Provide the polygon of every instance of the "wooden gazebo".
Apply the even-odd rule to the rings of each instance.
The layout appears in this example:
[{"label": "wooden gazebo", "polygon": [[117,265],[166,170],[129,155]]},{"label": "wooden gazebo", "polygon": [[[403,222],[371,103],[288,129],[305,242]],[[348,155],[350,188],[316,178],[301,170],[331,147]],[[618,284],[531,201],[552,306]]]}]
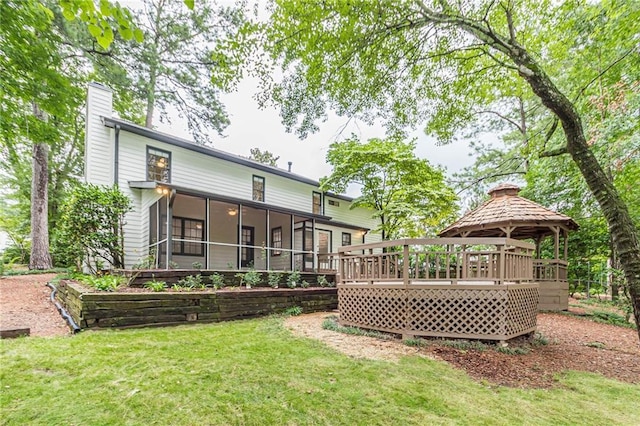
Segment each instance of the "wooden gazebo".
[{"label": "wooden gazebo", "polygon": [[[569,231],[578,229],[577,223],[569,217],[551,210],[518,195],[520,188],[512,184],[502,184],[489,191],[490,199],[476,209],[466,214],[457,221],[439,233],[439,237],[503,237],[521,240],[532,240],[536,245],[533,276],[539,284],[540,293],[539,310],[568,310],[567,253],[567,240]],[[554,254],[552,259],[542,259],[540,247],[543,240],[549,237],[553,238]]]}]

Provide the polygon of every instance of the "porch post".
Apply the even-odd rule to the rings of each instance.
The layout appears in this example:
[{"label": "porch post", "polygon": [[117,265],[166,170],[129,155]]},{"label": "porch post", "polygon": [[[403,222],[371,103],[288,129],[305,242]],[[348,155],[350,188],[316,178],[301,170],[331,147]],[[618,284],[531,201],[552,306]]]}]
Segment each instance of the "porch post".
[{"label": "porch post", "polygon": [[209,198],[205,198],[205,229],[206,235],[205,242],[205,261],[206,269],[210,269],[210,247],[209,243],[210,237],[210,202]]},{"label": "porch post", "polygon": [[242,211],[243,211],[241,202],[238,205],[238,221],[237,240],[237,244],[238,248],[237,253],[237,264],[236,266],[238,270],[241,269],[241,264],[242,242]]},{"label": "porch post", "polygon": [[270,211],[268,208],[266,211],[266,247],[264,247],[264,252],[266,257],[265,262],[265,264],[266,270],[270,270],[270,251],[271,243],[270,239],[271,235],[270,228]]},{"label": "porch post", "polygon": [[294,271],[295,260],[294,259],[295,255],[294,248],[295,241],[294,237],[295,227],[295,219],[293,214],[291,214],[290,217],[290,253],[290,271]]},{"label": "porch post", "polygon": [[313,258],[312,268],[314,272],[317,272],[317,248],[315,242],[316,240],[315,235],[316,231],[315,226],[315,218],[313,218],[312,221],[312,260]]},{"label": "porch post", "polygon": [[176,190],[174,189],[167,194],[167,239],[166,262],[166,269],[170,269],[170,265],[172,257],[172,210],[176,195]]}]

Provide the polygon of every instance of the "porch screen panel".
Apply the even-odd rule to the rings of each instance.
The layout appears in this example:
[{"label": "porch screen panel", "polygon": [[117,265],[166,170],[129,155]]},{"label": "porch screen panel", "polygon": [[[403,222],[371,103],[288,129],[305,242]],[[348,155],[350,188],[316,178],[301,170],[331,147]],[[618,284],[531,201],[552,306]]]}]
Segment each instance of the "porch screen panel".
[{"label": "porch screen panel", "polygon": [[238,269],[237,261],[238,255],[238,243],[239,209],[239,205],[220,201],[210,200],[209,218],[209,225],[210,229],[209,238],[210,243],[209,248],[209,268],[214,269],[223,270]]},{"label": "porch screen panel", "polygon": [[[269,217],[270,235],[271,235],[269,251],[270,260],[269,268],[273,270],[287,270],[291,269],[291,260],[292,252],[290,251],[291,247],[291,215],[271,211]],[[277,238],[279,233],[280,240],[279,245],[274,239],[274,233]]]}]

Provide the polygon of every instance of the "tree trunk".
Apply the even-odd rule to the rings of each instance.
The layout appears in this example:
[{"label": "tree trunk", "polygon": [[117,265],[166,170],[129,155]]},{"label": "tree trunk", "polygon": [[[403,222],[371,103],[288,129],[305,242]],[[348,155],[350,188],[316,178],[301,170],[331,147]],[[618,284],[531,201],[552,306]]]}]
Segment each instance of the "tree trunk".
[{"label": "tree trunk", "polygon": [[48,145],[45,143],[34,144],[33,150],[32,167],[33,173],[31,191],[31,253],[29,265],[29,269],[37,269],[39,270],[50,269],[52,265],[49,247],[48,214]]},{"label": "tree trunk", "polygon": [[608,223],[611,236],[629,287],[629,292],[634,312],[634,318],[638,328],[638,335],[640,339],[640,247],[637,230],[632,220],[626,205],[619,195],[613,183],[599,163],[587,144],[580,117],[575,107],[571,102],[553,83],[526,51],[519,47],[514,47],[510,55],[519,68],[520,75],[526,80],[543,103],[548,108],[558,117],[562,125],[567,141],[567,149],[569,153],[581,172],[592,193],[598,202]]},{"label": "tree trunk", "polygon": [[[598,202],[607,221],[610,233],[617,251],[620,264],[628,284],[630,298],[633,306],[634,316],[640,339],[640,245],[637,230],[632,220],[626,205],[619,195],[610,177],[606,174],[587,144],[580,116],[572,102],[556,87],[549,77],[529,53],[516,41],[511,20],[509,23],[510,37],[503,37],[483,22],[470,20],[462,16],[457,16],[448,9],[441,13],[430,10],[419,0],[417,2],[426,18],[437,24],[456,25],[486,45],[494,48],[510,58],[516,66],[519,74],[529,85],[542,102],[559,120],[563,127],[567,142],[567,150],[578,167],[593,195]],[[511,19],[510,11],[507,11],[507,18]]]}]

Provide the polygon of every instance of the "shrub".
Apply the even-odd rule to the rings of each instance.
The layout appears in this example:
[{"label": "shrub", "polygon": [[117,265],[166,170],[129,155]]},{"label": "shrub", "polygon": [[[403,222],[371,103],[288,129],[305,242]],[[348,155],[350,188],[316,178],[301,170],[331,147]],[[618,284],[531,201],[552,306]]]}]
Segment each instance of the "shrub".
[{"label": "shrub", "polygon": [[261,274],[252,268],[245,273],[239,273],[235,276],[240,279],[240,286],[245,282],[247,288],[251,288],[252,286],[256,286],[262,282]]},{"label": "shrub", "polygon": [[269,272],[268,275],[268,283],[270,287],[274,288],[278,288],[283,274],[279,272]]},{"label": "shrub", "polygon": [[299,285],[303,288],[307,288],[311,285],[305,280],[302,280],[301,284]]},{"label": "shrub", "polygon": [[191,290],[196,289],[205,289],[206,285],[203,283],[202,276],[199,274],[194,276],[190,275],[180,280],[176,283],[180,286]]},{"label": "shrub", "polygon": [[298,284],[299,284],[301,279],[301,275],[299,271],[292,271],[288,276],[286,281],[289,288],[296,288]]},{"label": "shrub", "polygon": [[215,289],[219,289],[225,287],[224,276],[216,272],[212,274],[209,278],[214,288]]},{"label": "shrub", "polygon": [[321,287],[331,287],[331,283],[327,280],[325,275],[319,275],[317,278],[318,285]]},{"label": "shrub", "polygon": [[166,286],[166,282],[162,281],[158,281],[154,279],[155,280],[145,282],[144,287],[151,290],[155,292],[160,292],[165,290]]},{"label": "shrub", "polygon": [[195,261],[197,262],[192,262],[192,265],[193,269],[202,269],[203,265],[201,262],[199,262]]},{"label": "shrub", "polygon": [[95,264],[96,259],[110,263],[115,269],[124,267],[123,235],[124,215],[133,208],[130,199],[120,191],[116,185],[110,187],[85,184],[75,187],[62,208],[58,238],[66,243],[64,256],[70,259],[75,259],[77,266],[84,264],[95,272],[101,268]]}]

